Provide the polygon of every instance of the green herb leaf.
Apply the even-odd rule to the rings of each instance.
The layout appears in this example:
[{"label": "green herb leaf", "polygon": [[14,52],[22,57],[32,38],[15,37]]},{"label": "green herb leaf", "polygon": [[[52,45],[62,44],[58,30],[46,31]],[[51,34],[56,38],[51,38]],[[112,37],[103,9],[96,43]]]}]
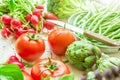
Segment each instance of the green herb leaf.
[{"label": "green herb leaf", "polygon": [[[10,76],[11,77],[15,80],[24,80],[23,77],[22,73],[20,69],[17,65],[13,64],[8,64],[10,65],[3,65],[5,66],[1,65],[0,66],[0,75],[6,76]],[[11,78],[11,80],[12,80],[12,79]]]},{"label": "green herb leaf", "polygon": [[9,0],[9,7],[10,11],[13,11],[14,10],[16,5],[15,6],[15,1],[13,0]]},{"label": "green herb leaf", "polygon": [[13,80],[15,79],[10,76],[6,76],[0,75],[0,80]]},{"label": "green herb leaf", "polygon": [[42,78],[42,80],[74,80],[74,74],[72,72],[71,74],[67,74],[61,77],[55,78],[48,77],[46,78]]}]

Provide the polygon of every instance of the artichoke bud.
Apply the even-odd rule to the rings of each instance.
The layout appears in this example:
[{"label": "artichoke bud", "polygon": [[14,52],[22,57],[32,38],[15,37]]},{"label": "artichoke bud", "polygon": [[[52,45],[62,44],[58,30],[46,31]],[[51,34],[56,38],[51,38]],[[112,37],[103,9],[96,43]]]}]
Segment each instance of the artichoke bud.
[{"label": "artichoke bud", "polygon": [[85,41],[81,40],[82,41],[75,41],[71,44],[69,45],[66,51],[65,55],[69,62],[79,69],[81,70],[81,68],[85,68],[87,71],[88,67],[89,69],[93,67],[92,66],[96,63],[96,59],[97,60],[100,58],[101,54],[101,52],[99,48]]}]

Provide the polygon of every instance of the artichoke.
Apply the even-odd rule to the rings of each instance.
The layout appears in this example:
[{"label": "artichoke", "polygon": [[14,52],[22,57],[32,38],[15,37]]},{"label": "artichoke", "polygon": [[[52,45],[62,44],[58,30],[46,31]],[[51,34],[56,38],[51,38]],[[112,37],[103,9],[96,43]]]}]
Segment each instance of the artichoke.
[{"label": "artichoke", "polygon": [[77,68],[81,70],[88,70],[92,68],[92,67],[97,61],[101,56],[101,50],[96,46],[89,43],[85,41],[81,40],[82,41],[76,41],[69,45],[66,51],[65,55],[69,62],[75,66]]}]

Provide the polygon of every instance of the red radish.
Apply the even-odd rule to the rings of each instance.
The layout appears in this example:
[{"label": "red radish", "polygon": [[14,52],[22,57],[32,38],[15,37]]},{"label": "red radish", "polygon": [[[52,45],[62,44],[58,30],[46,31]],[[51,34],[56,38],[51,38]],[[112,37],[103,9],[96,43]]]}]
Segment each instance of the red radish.
[{"label": "red radish", "polygon": [[1,34],[4,38],[5,38],[9,37],[11,33],[11,32],[10,28],[6,27],[4,27],[3,29],[2,27]]},{"label": "red radish", "polygon": [[35,7],[38,9],[44,9],[44,6],[41,4],[39,4]]},{"label": "red radish", "polygon": [[7,64],[14,64],[18,65],[20,69],[23,69],[24,68],[24,64],[22,62],[18,61],[14,62],[14,60],[12,63],[12,61],[9,63]]},{"label": "red radish", "polygon": [[6,14],[2,16],[1,19],[2,23],[6,25],[9,25],[12,19],[9,15]]},{"label": "red radish", "polygon": [[42,15],[43,9],[34,9],[33,11],[33,15],[37,15],[35,16],[41,17]]},{"label": "red radish", "polygon": [[28,32],[22,28],[19,29],[13,33],[14,38],[16,39],[21,35],[24,33]]},{"label": "red radish", "polygon": [[12,19],[11,22],[11,27],[16,30],[17,29],[18,31],[19,27],[20,29],[22,25],[20,20],[15,18],[16,19]]},{"label": "red radish", "polygon": [[38,17],[36,15],[32,15],[31,19],[31,23],[36,26],[38,25],[39,21]]},{"label": "red radish", "polygon": [[50,22],[46,21],[44,24],[44,27],[49,30],[53,29],[55,25],[56,24],[54,24]]},{"label": "red radish", "polygon": [[31,14],[27,14],[26,16],[26,20],[29,21],[31,20],[32,15]]},{"label": "red radish", "polygon": [[58,20],[58,17],[53,13],[50,12],[46,13],[44,17],[45,19],[49,19]]},{"label": "red radish", "polygon": [[4,25],[5,27],[10,28],[10,25]]},{"label": "red radish", "polygon": [[19,59],[15,56],[10,56],[9,60],[7,61],[11,61],[16,62],[14,61],[19,61]]},{"label": "red radish", "polygon": [[24,33],[28,32],[32,33],[36,33],[35,29],[29,28],[23,27],[25,28],[20,28],[19,30],[15,31],[13,35],[15,39],[16,38],[17,40],[18,37]]}]

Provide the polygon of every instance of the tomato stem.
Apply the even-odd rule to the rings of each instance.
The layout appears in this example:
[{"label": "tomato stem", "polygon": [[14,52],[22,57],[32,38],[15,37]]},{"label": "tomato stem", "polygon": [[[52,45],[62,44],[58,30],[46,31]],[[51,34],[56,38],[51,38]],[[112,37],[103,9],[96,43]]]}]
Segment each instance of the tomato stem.
[{"label": "tomato stem", "polygon": [[51,59],[49,57],[48,60],[49,58],[49,62],[50,63],[46,64],[45,65],[49,71],[50,70],[52,72],[54,72],[57,68],[58,67],[56,62],[52,63]]},{"label": "tomato stem", "polygon": [[30,33],[28,33],[27,37],[32,40],[39,40],[39,35]]}]

